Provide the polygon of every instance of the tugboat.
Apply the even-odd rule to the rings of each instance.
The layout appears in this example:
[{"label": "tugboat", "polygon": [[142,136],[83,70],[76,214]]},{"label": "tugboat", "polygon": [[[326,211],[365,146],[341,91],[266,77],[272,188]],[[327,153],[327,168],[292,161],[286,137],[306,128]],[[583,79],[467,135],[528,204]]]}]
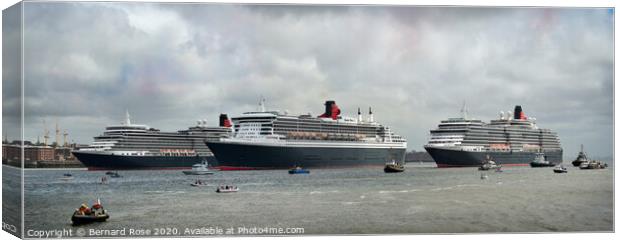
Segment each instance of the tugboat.
[{"label": "tugboat", "polygon": [[567,173],[567,168],[561,165],[557,166],[557,167],[553,169],[554,173]]},{"label": "tugboat", "polygon": [[309,170],[301,168],[300,166],[296,166],[288,170],[288,173],[291,174],[309,174],[310,172]]},{"label": "tugboat", "polygon": [[238,191],[238,187],[229,185],[225,185],[227,186],[219,186],[216,190],[217,193],[233,193]]},{"label": "tugboat", "polygon": [[501,165],[497,165],[490,157],[489,155],[486,156],[486,160],[478,169],[478,170],[483,171],[487,171],[491,169],[501,169],[502,166]]},{"label": "tugboat", "polygon": [[536,155],[533,162],[530,163],[531,167],[552,167],[556,165],[546,160],[546,155],[545,157],[544,153],[536,153]]},{"label": "tugboat", "polygon": [[399,163],[394,162],[396,161],[392,161],[392,162],[385,165],[384,170],[385,173],[395,173],[402,172],[405,170],[404,165],[403,165]]},{"label": "tugboat", "polygon": [[184,174],[189,175],[206,175],[213,174],[213,170],[212,172],[208,167],[208,163],[205,161],[201,162],[203,163],[195,164],[193,165],[191,170],[187,171],[183,171]]},{"label": "tugboat", "polygon": [[82,204],[79,208],[75,210],[72,216],[71,221],[74,226],[86,224],[96,222],[104,222],[110,217],[101,204],[99,198],[96,203],[90,208],[85,204]]},{"label": "tugboat", "polygon": [[607,163],[595,160],[588,160],[588,161],[581,163],[582,164],[578,167],[581,169],[604,169],[608,166]]},{"label": "tugboat", "polygon": [[578,155],[578,156],[572,163],[572,165],[576,167],[580,167],[581,164],[588,161],[588,159],[584,151],[583,150],[583,144],[581,144],[581,150]]}]

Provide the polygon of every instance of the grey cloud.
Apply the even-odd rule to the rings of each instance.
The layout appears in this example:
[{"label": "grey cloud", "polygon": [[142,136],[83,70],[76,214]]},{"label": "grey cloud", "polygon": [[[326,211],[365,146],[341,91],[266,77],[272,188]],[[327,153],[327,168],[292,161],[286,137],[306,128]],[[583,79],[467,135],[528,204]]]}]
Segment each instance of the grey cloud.
[{"label": "grey cloud", "polygon": [[26,14],[26,108],[29,138],[39,135],[42,119],[59,118],[79,142],[87,142],[107,124],[118,122],[127,107],[137,121],[167,130],[181,129],[204,117],[214,123],[220,111],[235,115],[254,109],[260,95],[266,97],[268,107],[296,113],[321,113],[325,99],[335,99],[347,115],[355,115],[358,107],[372,106],[377,118],[407,138],[411,149],[421,150],[430,129],[435,127],[439,120],[457,115],[462,102],[466,101],[473,116],[485,120],[494,119],[500,110],[510,110],[517,104],[523,105],[525,112],[538,118],[540,126],[552,128],[558,132],[564,145],[567,158],[572,158],[581,142],[591,144],[590,151],[605,156],[612,156],[613,46],[613,15],[606,9],[582,8],[493,8],[362,6],[311,6],[289,5],[101,3],[28,3]]}]

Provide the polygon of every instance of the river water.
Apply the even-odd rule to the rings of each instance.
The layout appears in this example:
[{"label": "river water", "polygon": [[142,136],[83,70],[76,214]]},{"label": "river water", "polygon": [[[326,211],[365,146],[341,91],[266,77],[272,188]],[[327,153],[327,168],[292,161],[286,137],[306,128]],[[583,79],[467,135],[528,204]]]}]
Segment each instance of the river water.
[{"label": "river water", "polygon": [[[384,234],[537,232],[613,231],[613,169],[586,170],[570,167],[568,174],[554,174],[551,168],[533,168],[523,167],[505,168],[503,172],[481,172],[474,168],[459,168],[439,169],[432,166],[409,163],[404,173],[386,174],[379,168],[337,169],[312,169],[309,175],[290,175],[285,171],[236,171],[220,172],[200,178],[209,184],[205,187],[193,187],[189,185],[198,177],[185,175],[179,171],[119,171],[123,178],[110,178],[107,185],[97,184],[105,172],[80,170],[25,170],[25,237],[33,237],[45,230],[71,230],[71,236],[126,237],[141,234],[151,237],[158,235],[190,235],[249,234],[253,235],[286,233],[290,235],[303,234]],[[71,213],[83,202],[90,203],[99,198],[112,217],[106,222],[74,227],[70,223]],[[240,192],[223,194],[214,191],[218,185],[233,184],[239,187]],[[72,173],[75,178],[69,181],[59,180],[66,171]],[[4,175],[18,169],[3,167]],[[486,174],[489,178],[481,180],[481,174]]]}]

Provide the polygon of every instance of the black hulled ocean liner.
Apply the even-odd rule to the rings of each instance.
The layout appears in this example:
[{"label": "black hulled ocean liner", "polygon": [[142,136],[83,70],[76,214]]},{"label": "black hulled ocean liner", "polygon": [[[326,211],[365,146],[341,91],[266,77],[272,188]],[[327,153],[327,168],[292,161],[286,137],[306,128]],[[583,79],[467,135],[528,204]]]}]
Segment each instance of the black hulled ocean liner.
[{"label": "black hulled ocean liner", "polygon": [[194,164],[206,161],[211,165],[218,165],[212,153],[204,144],[204,140],[216,140],[229,137],[232,131],[230,122],[225,114],[220,115],[220,124],[216,127],[207,127],[205,120],[199,120],[197,125],[184,130],[173,132],[165,132],[139,124],[132,124],[127,113],[125,122],[119,125],[107,126],[103,134],[94,138],[94,142],[90,146],[71,152],[90,170],[113,169],[168,169],[189,168]]},{"label": "black hulled ocean liner", "polygon": [[340,110],[334,101],[326,101],[325,106],[325,113],[317,117],[309,115],[292,116],[275,111],[266,111],[261,100],[261,110],[256,112],[247,112],[236,118],[232,118],[234,126],[234,137],[217,141],[206,141],[207,146],[211,149],[218,160],[220,170],[227,170],[283,169],[301,165],[305,168],[353,167],[360,166],[384,166],[386,162],[403,162],[407,144],[405,139],[395,134],[387,127],[375,122],[371,110],[365,122],[359,110],[357,119],[340,116]]},{"label": "black hulled ocean liner", "polygon": [[549,162],[557,164],[562,163],[562,149],[557,134],[549,129],[539,128],[536,124],[535,119],[526,117],[520,106],[515,106],[514,115],[510,112],[504,113],[500,111],[500,118],[487,123],[477,120],[468,118],[465,109],[463,109],[463,116],[459,118],[450,118],[441,122],[436,129],[430,131],[431,135],[429,141],[425,146],[426,151],[430,154],[439,167],[458,167],[481,166],[488,156],[498,164],[506,166],[528,166],[539,152],[544,154]]}]

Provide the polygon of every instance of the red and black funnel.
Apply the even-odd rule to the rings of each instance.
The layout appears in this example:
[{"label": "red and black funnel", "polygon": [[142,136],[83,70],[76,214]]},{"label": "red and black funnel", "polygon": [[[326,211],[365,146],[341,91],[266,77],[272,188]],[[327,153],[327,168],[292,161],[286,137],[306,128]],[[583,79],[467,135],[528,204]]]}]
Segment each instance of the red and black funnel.
[{"label": "red and black funnel", "polygon": [[325,112],[321,115],[318,117],[325,118],[331,118],[335,120],[337,119],[341,112],[337,105],[336,105],[335,101],[331,100],[329,100],[325,102]]},{"label": "red and black funnel", "polygon": [[219,126],[222,127],[232,127],[231,121],[228,118],[227,114],[220,114],[219,121]]},{"label": "red and black funnel", "polygon": [[519,119],[526,120],[527,118],[523,111],[522,112],[522,107],[520,105],[516,105],[515,107],[514,114],[514,119]]}]

